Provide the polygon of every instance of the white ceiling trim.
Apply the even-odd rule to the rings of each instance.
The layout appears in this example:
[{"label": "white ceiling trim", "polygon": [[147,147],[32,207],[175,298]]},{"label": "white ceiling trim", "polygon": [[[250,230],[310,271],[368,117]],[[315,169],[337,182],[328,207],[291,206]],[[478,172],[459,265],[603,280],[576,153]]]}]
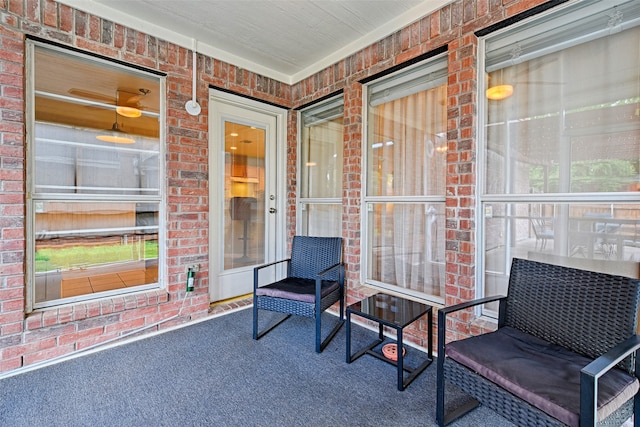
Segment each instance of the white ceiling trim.
[{"label": "white ceiling trim", "polygon": [[[103,18],[114,22],[137,30],[147,34],[167,41],[188,49],[193,49],[194,39],[140,19],[105,6],[92,0],[56,0],[59,2],[79,10],[96,15]],[[290,76],[252,62],[228,52],[216,48],[198,40],[197,45],[197,51],[211,57],[257,73],[290,84]]]},{"label": "white ceiling trim", "polygon": [[403,28],[447,4],[452,0],[425,0],[417,6],[389,21],[382,26],[338,50],[332,54],[296,73],[289,75],[251,61],[227,51],[215,47],[201,40],[196,40],[183,34],[167,29],[112,8],[93,0],[57,0],[58,2],[79,10],[89,13],[167,41],[188,49],[193,49],[195,45],[197,52],[273,79],[288,84],[294,84],[345,58]]}]

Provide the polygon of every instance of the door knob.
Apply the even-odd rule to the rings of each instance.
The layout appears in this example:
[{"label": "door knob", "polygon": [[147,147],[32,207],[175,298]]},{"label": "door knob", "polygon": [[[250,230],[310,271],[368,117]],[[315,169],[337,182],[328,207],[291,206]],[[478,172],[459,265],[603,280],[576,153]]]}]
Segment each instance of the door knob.
[{"label": "door knob", "polygon": [[272,214],[277,212],[278,211],[274,208],[270,208],[269,210],[269,214],[270,213]]}]

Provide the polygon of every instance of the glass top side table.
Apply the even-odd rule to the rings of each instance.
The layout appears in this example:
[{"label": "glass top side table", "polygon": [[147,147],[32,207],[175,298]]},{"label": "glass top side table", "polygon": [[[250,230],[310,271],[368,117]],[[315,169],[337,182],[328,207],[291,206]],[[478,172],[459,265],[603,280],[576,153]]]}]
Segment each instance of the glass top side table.
[{"label": "glass top side table", "polygon": [[[379,293],[349,306],[346,310],[346,362],[351,363],[363,355],[368,354],[393,365],[397,366],[398,390],[402,391],[433,361],[432,350],[433,332],[432,307],[421,303],[390,295]],[[420,318],[427,314],[428,330],[428,357],[418,367],[413,369],[404,366],[403,341],[403,329]],[[379,329],[378,339],[352,355],[351,350],[351,317],[352,313],[378,323]],[[385,341],[392,341],[385,338],[383,331],[385,325],[396,330],[397,360],[392,360],[374,349]],[[409,373],[405,379],[404,371]]]}]

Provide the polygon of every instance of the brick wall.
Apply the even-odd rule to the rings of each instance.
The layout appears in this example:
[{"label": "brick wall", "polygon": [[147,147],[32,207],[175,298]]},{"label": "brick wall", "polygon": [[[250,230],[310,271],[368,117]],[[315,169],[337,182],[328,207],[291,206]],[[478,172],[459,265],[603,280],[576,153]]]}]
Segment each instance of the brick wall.
[{"label": "brick wall", "polygon": [[361,84],[355,82],[344,89],[344,122],[343,177],[343,235],[345,246],[344,256],[345,266],[345,281],[348,293],[347,304],[355,302],[363,297],[359,292],[361,259],[360,255],[361,245],[361,232],[360,228],[361,222],[362,154],[362,136],[363,132],[362,123],[363,105]]},{"label": "brick wall", "polygon": [[[290,104],[290,88],[286,85],[211,58],[198,56],[198,98],[204,113],[195,118],[184,111],[184,104],[192,96],[191,51],[143,33],[48,0],[0,0],[0,112],[2,120],[0,126],[0,373],[54,358],[113,339],[139,329],[151,331],[207,316],[209,308],[208,279],[208,128],[208,88],[210,84],[283,105]],[[25,230],[25,191],[24,54],[26,34],[167,73],[166,145],[167,255],[167,289],[122,296],[25,314]],[[195,293],[184,299],[185,265],[199,264],[202,269],[197,281]]]},{"label": "brick wall", "polygon": [[[24,116],[23,49],[22,36],[20,32],[4,26],[5,21],[16,22],[9,16],[3,16],[3,24],[0,28],[0,66],[0,252],[0,348],[14,348],[22,344],[22,336],[24,329],[24,270],[23,263],[25,242],[24,237]],[[3,350],[0,359],[0,371],[15,369],[22,365],[21,360]]]},{"label": "brick wall", "polygon": [[[360,285],[360,220],[362,157],[362,86],[358,81],[447,44],[449,60],[446,252],[447,271],[446,302],[449,304],[474,297],[474,241],[475,150],[477,41],[473,32],[541,4],[544,0],[458,0],[319,72],[291,86],[203,55],[198,56],[198,98],[203,113],[195,118],[184,111],[184,103],[191,98],[191,51],[140,32],[49,0],[0,0],[0,360],[0,373],[70,353],[145,326],[152,326],[164,319],[181,314],[161,327],[207,316],[209,303],[208,252],[208,86],[212,85],[283,106],[296,107],[342,89],[345,101],[343,212],[348,299],[352,301],[370,292]],[[25,314],[24,213],[25,207],[24,36],[30,35],[167,73],[166,145],[167,149],[167,290],[113,298]],[[288,120],[287,183],[287,235],[295,233],[296,151],[297,122],[293,113]],[[198,264],[202,267],[194,295],[182,301],[186,264]],[[423,325],[413,331],[413,341],[422,343],[424,335]],[[462,322],[457,328],[463,334],[469,330]],[[459,320],[468,320],[470,313]]]},{"label": "brick wall", "polygon": [[[474,32],[540,5],[547,1],[489,0],[459,0],[452,3],[348,57],[317,74],[309,77],[293,86],[293,105],[301,105],[341,89],[344,90],[345,114],[343,189],[343,235],[346,245],[345,252],[348,304],[376,292],[360,285],[360,270],[362,161],[362,85],[357,82],[447,45],[449,65],[447,123],[446,226],[446,273],[445,304],[449,305],[475,298],[475,193],[476,107],[477,39]],[[479,325],[470,325],[473,315],[470,310],[449,318],[451,338],[467,335],[471,328],[479,329]],[[426,345],[425,324],[415,329],[408,329],[409,339],[420,345]]]}]

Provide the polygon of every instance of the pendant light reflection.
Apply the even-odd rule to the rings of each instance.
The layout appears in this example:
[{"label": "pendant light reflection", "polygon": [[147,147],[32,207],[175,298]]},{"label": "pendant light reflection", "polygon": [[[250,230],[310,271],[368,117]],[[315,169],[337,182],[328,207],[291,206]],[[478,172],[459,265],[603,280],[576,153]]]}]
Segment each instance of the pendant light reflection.
[{"label": "pendant light reflection", "polygon": [[142,114],[141,110],[137,108],[125,106],[117,106],[116,108],[116,112],[120,115],[125,117],[134,118],[140,117]]},{"label": "pendant light reflection", "polygon": [[130,138],[126,132],[120,129],[117,119],[119,114],[116,111],[115,121],[110,129],[106,131],[109,133],[96,136],[96,140],[97,139],[101,141],[120,144],[134,144],[135,140],[132,138]]},{"label": "pendant light reflection", "polygon": [[486,90],[486,98],[493,100],[502,100],[507,98],[512,95],[514,90],[512,85],[504,84],[502,85],[498,85],[491,87]]},{"label": "pendant light reflection", "polygon": [[[116,89],[115,100],[115,121],[110,129],[108,129],[106,134],[96,136],[97,139],[106,142],[121,144],[133,144],[136,142],[133,138],[129,137],[127,133],[120,128],[118,121],[118,115],[130,118],[137,118],[142,115],[142,111],[138,108],[121,104],[132,102],[137,103],[139,99],[147,95],[151,92],[149,89],[141,88],[138,94]],[[127,93],[128,99],[121,99],[122,95]]]},{"label": "pendant light reflection", "polygon": [[140,88],[137,93],[124,90],[116,90],[116,111],[119,115],[130,118],[137,118],[142,115],[142,111],[137,105],[140,100],[148,95],[151,91],[150,89]]},{"label": "pendant light reflection", "polygon": [[[514,91],[514,87],[510,84],[504,84],[503,68],[498,73],[494,73],[493,75],[497,80],[498,84],[493,85],[486,90],[486,97],[491,100],[503,100],[511,96]],[[490,82],[492,80],[492,76],[488,76]]]}]

